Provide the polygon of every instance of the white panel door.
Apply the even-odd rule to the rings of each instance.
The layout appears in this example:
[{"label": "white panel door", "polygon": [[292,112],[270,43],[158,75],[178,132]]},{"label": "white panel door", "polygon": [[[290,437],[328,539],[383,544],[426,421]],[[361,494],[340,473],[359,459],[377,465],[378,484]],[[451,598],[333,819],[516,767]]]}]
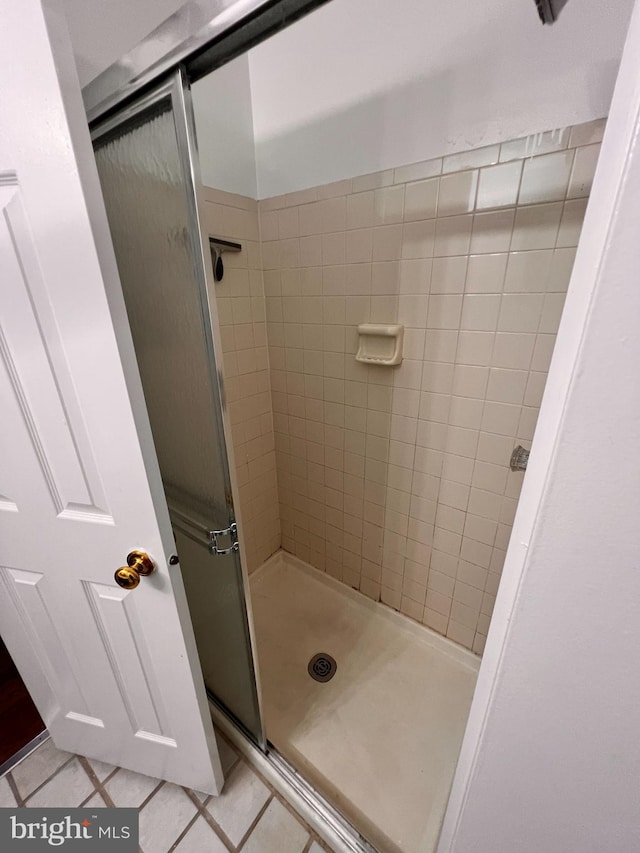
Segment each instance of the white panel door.
[{"label": "white panel door", "polygon": [[[174,545],[129,332],[91,146],[64,18],[56,7],[41,8],[40,0],[0,0],[0,423],[0,631],[58,747],[212,793],[220,791],[222,775],[179,568],[168,564]],[[147,552],[155,562],[155,572],[130,591],[115,585],[114,573],[134,548]]]}]

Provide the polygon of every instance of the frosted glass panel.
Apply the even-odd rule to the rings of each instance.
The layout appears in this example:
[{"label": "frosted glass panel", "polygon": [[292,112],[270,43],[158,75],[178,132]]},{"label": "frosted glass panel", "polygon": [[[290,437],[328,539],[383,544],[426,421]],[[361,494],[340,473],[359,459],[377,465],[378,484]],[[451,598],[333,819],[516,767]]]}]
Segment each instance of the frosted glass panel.
[{"label": "frosted glass panel", "polygon": [[213,356],[208,350],[203,328],[202,305],[195,277],[189,230],[187,200],[171,111],[166,111],[101,146],[96,153],[122,283],[156,447],[165,486],[182,494],[185,500],[215,507],[222,517],[226,514],[225,485],[220,456],[220,442],[212,400],[210,376]]},{"label": "frosted glass panel", "polygon": [[96,144],[96,158],[154,440],[171,515],[206,687],[260,741],[261,728],[239,557],[237,553],[216,557],[209,553],[204,533],[199,541],[184,534],[184,521],[177,516],[195,518],[203,530],[227,528],[230,521],[228,463],[222,430],[208,307],[203,297],[204,279],[193,239],[200,240],[190,220],[190,187],[186,182],[176,136],[176,119],[168,96],[162,103],[109,131]]}]

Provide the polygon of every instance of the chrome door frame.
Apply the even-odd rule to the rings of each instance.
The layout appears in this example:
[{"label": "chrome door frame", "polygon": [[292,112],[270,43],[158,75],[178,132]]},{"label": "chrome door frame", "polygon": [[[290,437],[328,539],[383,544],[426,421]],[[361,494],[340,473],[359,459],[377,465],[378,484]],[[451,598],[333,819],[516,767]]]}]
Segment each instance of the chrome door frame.
[{"label": "chrome door frame", "polygon": [[188,78],[193,82],[318,7],[329,0],[190,0],[143,39],[132,49],[85,86],[82,91],[88,121],[91,123],[101,118],[125,100],[135,95],[182,63],[186,65]]},{"label": "chrome door frame", "polygon": [[[131,104],[115,108],[116,112],[104,120],[93,123],[90,139],[94,142],[116,131],[131,120],[165,101],[169,102],[173,113],[179,157],[185,177],[190,238],[193,262],[193,275],[198,287],[203,330],[210,367],[211,392],[218,405],[214,405],[218,433],[224,444],[224,469],[221,473],[223,478],[230,524],[236,521],[233,499],[235,476],[232,469],[233,457],[229,423],[225,429],[226,407],[222,372],[220,367],[222,351],[216,355],[209,293],[214,291],[214,279],[208,235],[204,227],[204,205],[190,89],[184,66],[168,72],[164,80],[157,80],[153,90],[136,98]],[[249,579],[242,544],[236,557],[237,573],[245,609],[245,641],[250,652],[251,674],[254,681],[257,700],[260,729],[257,735],[257,744],[264,753],[267,749],[267,742],[257,648],[249,589]],[[253,743],[256,739],[235,716],[232,710],[222,705],[213,692],[207,687],[208,697],[230,717]]]}]

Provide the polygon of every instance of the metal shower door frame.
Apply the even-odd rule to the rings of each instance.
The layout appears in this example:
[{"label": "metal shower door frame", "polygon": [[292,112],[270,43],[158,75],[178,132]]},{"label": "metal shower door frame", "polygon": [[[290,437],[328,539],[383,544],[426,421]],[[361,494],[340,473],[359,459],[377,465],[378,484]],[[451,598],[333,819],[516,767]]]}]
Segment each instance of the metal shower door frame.
[{"label": "metal shower door frame", "polygon": [[183,63],[187,64],[191,83],[208,73],[314,9],[324,4],[329,0],[189,0],[144,38],[134,48],[111,65],[83,88],[83,98],[88,120],[91,124]]},{"label": "metal shower door frame", "polygon": [[[188,76],[181,65],[160,82],[146,95],[138,97],[128,106],[118,107],[116,114],[91,126],[91,137],[93,142],[118,130],[124,125],[166,101],[170,102],[173,115],[180,163],[185,177],[193,275],[198,288],[203,331],[210,369],[210,383],[218,434],[223,439],[222,470],[230,528],[236,526],[236,516],[232,494],[237,491],[231,431],[227,411],[222,370],[222,348],[217,346],[214,331],[214,318],[218,315],[209,298],[209,292],[214,292],[214,278],[208,236],[204,227],[204,204],[200,174],[193,108]],[[251,670],[256,692],[260,727],[256,743],[264,753],[267,748],[264,715],[257,649],[242,532],[239,528],[239,550],[236,557],[237,575],[246,614],[245,629],[245,641],[250,652]],[[253,743],[256,739],[225,705],[207,688],[208,698],[241,729]]]}]

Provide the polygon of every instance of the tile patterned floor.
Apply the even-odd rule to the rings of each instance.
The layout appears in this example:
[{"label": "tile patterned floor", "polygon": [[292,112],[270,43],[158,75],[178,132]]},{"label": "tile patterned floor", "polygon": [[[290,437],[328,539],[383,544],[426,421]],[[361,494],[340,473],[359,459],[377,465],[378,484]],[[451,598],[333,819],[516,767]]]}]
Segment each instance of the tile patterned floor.
[{"label": "tile patterned floor", "polygon": [[125,806],[140,808],[140,853],[274,853],[321,853],[328,850],[284,800],[237,754],[219,733],[218,740],[226,782],[221,796],[213,797],[97,761],[57,750],[49,739],[0,779],[0,807],[84,806],[93,808]]}]

